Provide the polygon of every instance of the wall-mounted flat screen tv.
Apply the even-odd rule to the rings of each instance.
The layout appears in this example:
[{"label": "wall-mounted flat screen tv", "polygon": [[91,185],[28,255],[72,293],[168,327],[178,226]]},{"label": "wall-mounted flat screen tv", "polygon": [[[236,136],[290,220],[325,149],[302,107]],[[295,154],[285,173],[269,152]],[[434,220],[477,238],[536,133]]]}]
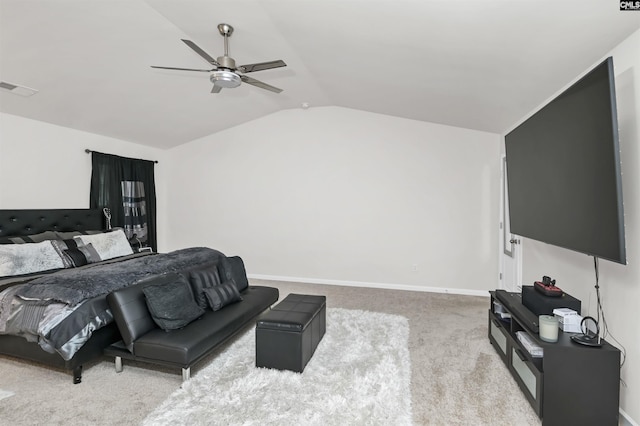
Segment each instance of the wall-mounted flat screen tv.
[{"label": "wall-mounted flat screen tv", "polygon": [[609,57],[505,136],[509,209],[511,233],[626,265],[626,259],[620,157],[613,65],[613,59]]}]

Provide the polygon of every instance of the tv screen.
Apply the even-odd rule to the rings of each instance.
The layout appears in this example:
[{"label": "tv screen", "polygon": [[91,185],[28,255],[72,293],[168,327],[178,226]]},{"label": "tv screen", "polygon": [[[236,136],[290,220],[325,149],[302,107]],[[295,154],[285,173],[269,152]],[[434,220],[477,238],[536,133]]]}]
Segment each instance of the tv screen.
[{"label": "tv screen", "polygon": [[626,264],[620,161],[613,67],[613,61],[611,57],[600,64],[537,112],[505,136],[510,227],[512,233],[611,261]]}]

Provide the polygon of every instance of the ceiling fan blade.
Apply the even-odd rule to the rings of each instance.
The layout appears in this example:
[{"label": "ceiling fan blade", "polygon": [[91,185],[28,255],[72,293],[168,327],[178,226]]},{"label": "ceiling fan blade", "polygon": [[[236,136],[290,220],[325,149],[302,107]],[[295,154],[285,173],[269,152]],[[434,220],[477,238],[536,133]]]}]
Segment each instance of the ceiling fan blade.
[{"label": "ceiling fan blade", "polygon": [[238,70],[245,73],[253,72],[286,66],[285,62],[281,60],[275,60],[273,61],[265,62],[249,64],[238,66]]},{"label": "ceiling fan blade", "polygon": [[247,76],[241,75],[240,77],[243,82],[264,89],[277,93],[279,93],[283,91],[283,90],[265,83]]},{"label": "ceiling fan blade", "polygon": [[211,70],[199,69],[182,68],[172,67],[152,66],[151,65],[152,68],[161,69],[175,70],[188,71],[207,72],[211,72],[215,70],[215,68]]},{"label": "ceiling fan blade", "polygon": [[193,42],[189,40],[184,39],[180,39],[188,46],[208,62],[213,65],[217,66],[219,65],[217,61],[198,46]]},{"label": "ceiling fan blade", "polygon": [[222,88],[221,86],[218,86],[214,84],[212,88],[211,93],[221,93],[219,92],[223,89]]}]

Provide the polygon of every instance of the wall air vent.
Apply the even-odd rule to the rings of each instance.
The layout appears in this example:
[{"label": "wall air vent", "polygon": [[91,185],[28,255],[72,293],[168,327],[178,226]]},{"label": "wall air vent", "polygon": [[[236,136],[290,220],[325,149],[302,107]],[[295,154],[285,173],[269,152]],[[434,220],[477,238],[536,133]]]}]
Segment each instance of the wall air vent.
[{"label": "wall air vent", "polygon": [[3,81],[0,81],[0,89],[8,91],[14,94],[26,97],[32,96],[39,91],[28,87],[27,87],[14,84]]}]

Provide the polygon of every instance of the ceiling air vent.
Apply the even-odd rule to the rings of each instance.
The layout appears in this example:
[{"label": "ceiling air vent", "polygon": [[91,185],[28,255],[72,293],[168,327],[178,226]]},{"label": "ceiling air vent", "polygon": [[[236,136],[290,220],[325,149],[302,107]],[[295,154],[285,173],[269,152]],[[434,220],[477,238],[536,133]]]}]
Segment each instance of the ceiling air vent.
[{"label": "ceiling air vent", "polygon": [[26,97],[32,96],[38,92],[37,90],[23,86],[21,86],[10,83],[4,81],[0,81],[0,89],[8,91],[14,94]]}]

